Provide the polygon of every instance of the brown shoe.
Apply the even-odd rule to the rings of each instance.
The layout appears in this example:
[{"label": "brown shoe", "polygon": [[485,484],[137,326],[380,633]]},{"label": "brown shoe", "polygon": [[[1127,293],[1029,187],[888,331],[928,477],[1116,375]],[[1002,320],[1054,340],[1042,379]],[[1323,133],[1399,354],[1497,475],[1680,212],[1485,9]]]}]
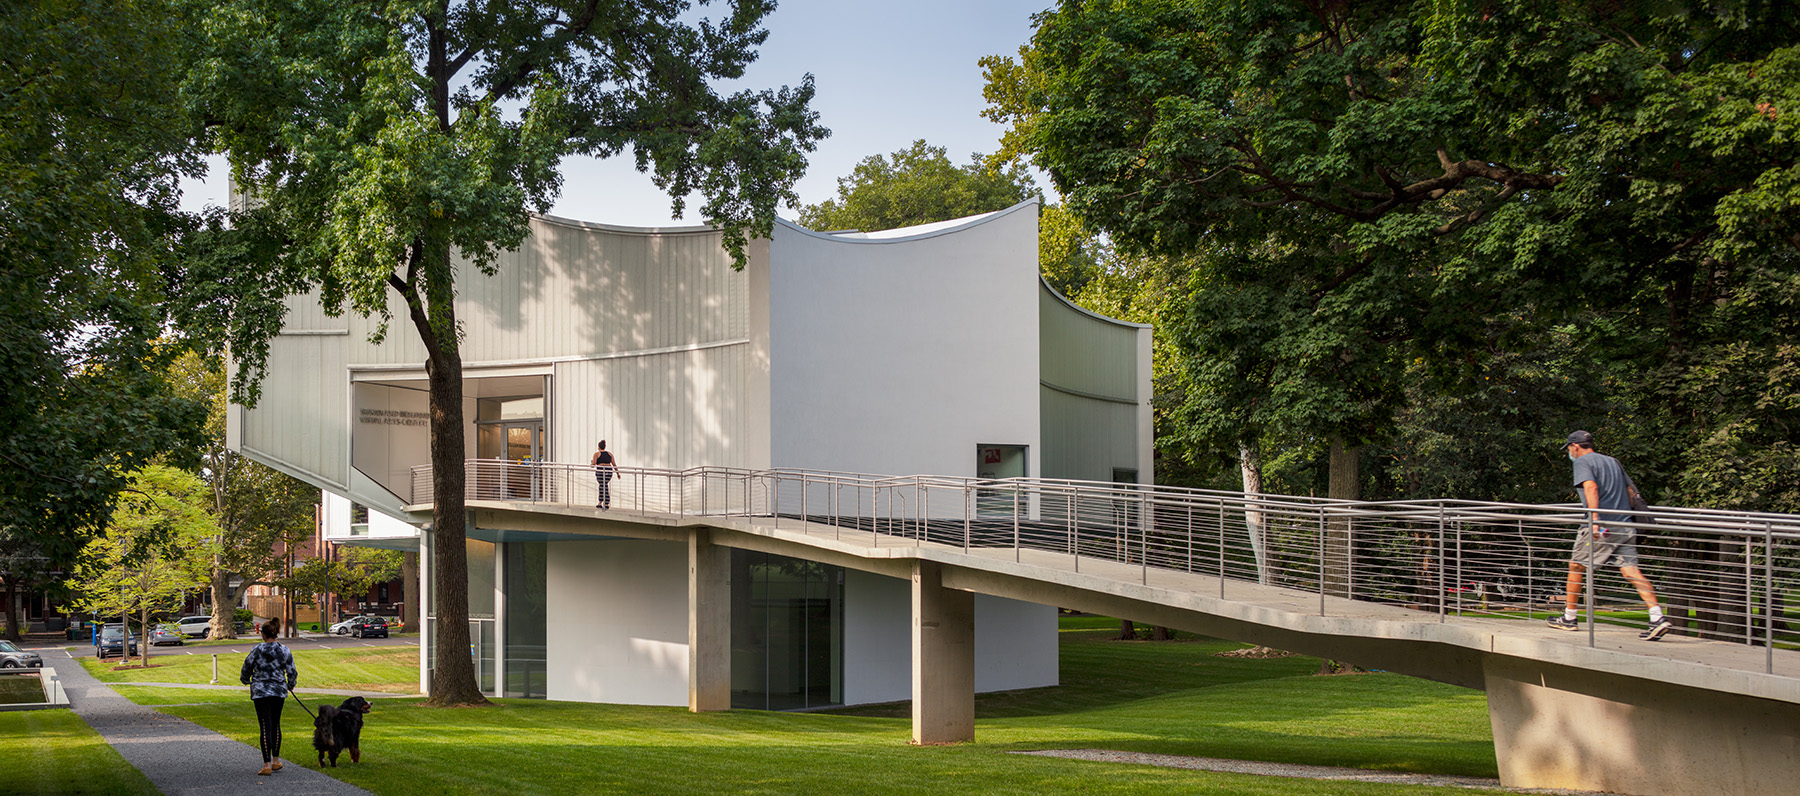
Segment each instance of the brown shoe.
[{"label": "brown shoe", "polygon": [[283,765],[279,758],[275,758],[270,765],[271,771],[278,771],[282,769]]},{"label": "brown shoe", "polygon": [[272,764],[266,763],[264,767],[256,773],[261,776],[268,776],[272,774],[274,770]]}]

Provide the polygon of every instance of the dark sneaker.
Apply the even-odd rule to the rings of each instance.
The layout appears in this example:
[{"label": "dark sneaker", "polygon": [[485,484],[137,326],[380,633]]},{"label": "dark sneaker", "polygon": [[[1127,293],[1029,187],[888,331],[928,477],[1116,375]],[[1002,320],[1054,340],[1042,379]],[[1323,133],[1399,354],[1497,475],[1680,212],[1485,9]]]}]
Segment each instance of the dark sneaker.
[{"label": "dark sneaker", "polygon": [[1640,639],[1648,641],[1658,641],[1670,631],[1673,626],[1669,619],[1665,617],[1650,624],[1647,629],[1639,634]]},{"label": "dark sneaker", "polygon": [[1566,631],[1576,631],[1580,629],[1580,625],[1578,621],[1565,618],[1566,617],[1559,616],[1548,619],[1548,625],[1554,629]]}]

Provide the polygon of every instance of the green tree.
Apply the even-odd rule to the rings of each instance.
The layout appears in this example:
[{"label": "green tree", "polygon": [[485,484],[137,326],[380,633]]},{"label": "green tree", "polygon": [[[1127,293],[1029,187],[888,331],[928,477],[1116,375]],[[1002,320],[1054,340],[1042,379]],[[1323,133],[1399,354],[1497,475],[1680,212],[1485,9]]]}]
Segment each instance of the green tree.
[{"label": "green tree", "polygon": [[206,569],[217,530],[209,510],[210,490],[196,475],[164,465],[150,465],[134,474],[129,489],[122,493],[108,529],[86,545],[70,577],[71,607],[98,617],[134,616],[142,636],[140,647],[145,661],[149,660],[151,617],[157,612],[178,610],[185,595],[206,583]]},{"label": "green tree", "polygon": [[402,554],[398,551],[346,546],[338,548],[337,557],[314,557],[295,567],[290,574],[274,581],[299,604],[315,605],[326,595],[363,594],[375,584],[391,580],[400,573]]},{"label": "green tree", "polygon": [[199,453],[199,474],[208,487],[218,534],[212,541],[207,581],[214,613],[209,638],[236,638],[234,611],[240,595],[251,585],[271,585],[283,566],[287,549],[314,531],[319,489],[252,460],[229,448],[226,439],[228,396],[222,360],[189,352],[172,365],[172,378],[186,397],[209,403],[204,443]]},{"label": "green tree", "polygon": [[519,246],[528,229],[528,210],[546,211],[561,185],[556,166],[565,154],[612,156],[631,146],[640,167],[673,196],[677,214],[690,191],[703,194],[702,216],[723,229],[725,246],[741,266],[747,236],[768,234],[777,202],[798,203],[792,189],[816,140],[828,134],[808,108],[813,91],[810,75],[799,88],[718,94],[713,83],[740,78],[767,35],[761,21],[774,6],[761,0],[734,0],[721,20],[694,21],[683,4],[573,0],[488,4],[411,1],[368,7],[310,0],[239,0],[211,6],[201,28],[205,56],[187,90],[211,126],[210,144],[229,158],[234,180],[256,207],[211,244],[211,274],[260,273],[261,292],[240,290],[225,319],[239,362],[243,399],[252,401],[269,334],[280,324],[279,295],[299,286],[314,288],[331,312],[347,310],[387,320],[396,305],[424,344],[430,393],[436,631],[432,702],[439,705],[484,703],[468,661],[460,330],[454,307],[458,274],[494,274],[498,252]]},{"label": "green tree", "polygon": [[[905,150],[864,158],[848,176],[838,178],[838,197],[801,209],[800,224],[814,230],[882,230],[936,222],[1001,210],[1041,194],[1028,172],[1021,166],[993,166],[978,152],[967,166],[954,166],[944,148],[929,146],[922,138]],[[1105,241],[1089,232],[1077,217],[1062,205],[1043,205],[1039,221],[1039,269],[1048,283],[1064,296],[1075,297],[1097,273],[1111,252]]]},{"label": "green tree", "polygon": [[173,3],[28,0],[0,5],[0,222],[0,467],[0,554],[9,588],[42,581],[44,573],[63,568],[102,526],[132,472],[166,451],[191,449],[205,408],[172,394],[163,368],[178,349],[156,343],[166,328],[164,272],[177,268],[170,251],[187,224],[177,210],[177,176],[198,169],[190,139],[194,131],[179,103],[178,81],[186,60],[184,20]]},{"label": "green tree", "polygon": [[[1348,454],[1358,444],[1393,440],[1420,396],[1455,396],[1494,376],[1518,375],[1507,363],[1560,327],[1594,357],[1584,374],[1623,415],[1608,417],[1623,449],[1640,454],[1656,487],[1731,481],[1731,500],[1768,506],[1782,474],[1793,471],[1794,404],[1762,374],[1783,373],[1792,363],[1800,204],[1795,119],[1800,11],[1788,4],[1728,4],[1702,8],[1557,0],[1419,0],[1409,3],[1161,0],[1154,2],[1067,2],[1037,18],[1037,32],[1018,58],[986,58],[991,117],[1011,124],[1001,154],[1027,157],[1047,171],[1072,208],[1128,249],[1189,258],[1192,304],[1175,333],[1188,355],[1191,434],[1213,451],[1277,439],[1284,445],[1334,442],[1329,493],[1350,497],[1366,479]],[[1544,445],[1567,428],[1532,429]],[[1535,413],[1548,424],[1583,412]],[[1232,427],[1248,428],[1257,439],[1229,439]]]},{"label": "green tree", "polygon": [[863,158],[848,176],[838,178],[837,198],[801,208],[800,225],[820,231],[847,230],[876,231],[923,224],[1000,210],[1040,194],[1024,167],[997,168],[986,165],[983,155],[975,154],[967,166],[954,166],[943,147],[933,147],[921,138],[909,147],[886,156],[878,154]]}]

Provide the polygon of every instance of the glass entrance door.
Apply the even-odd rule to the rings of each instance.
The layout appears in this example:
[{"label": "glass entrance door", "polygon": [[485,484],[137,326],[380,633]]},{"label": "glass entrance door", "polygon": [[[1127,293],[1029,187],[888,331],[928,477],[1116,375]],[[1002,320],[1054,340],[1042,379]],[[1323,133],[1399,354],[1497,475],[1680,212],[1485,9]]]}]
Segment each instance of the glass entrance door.
[{"label": "glass entrance door", "polygon": [[477,456],[485,462],[494,462],[498,464],[481,466],[479,494],[490,499],[523,500],[545,499],[542,473],[535,465],[547,459],[545,424],[542,420],[506,420],[477,424]]}]

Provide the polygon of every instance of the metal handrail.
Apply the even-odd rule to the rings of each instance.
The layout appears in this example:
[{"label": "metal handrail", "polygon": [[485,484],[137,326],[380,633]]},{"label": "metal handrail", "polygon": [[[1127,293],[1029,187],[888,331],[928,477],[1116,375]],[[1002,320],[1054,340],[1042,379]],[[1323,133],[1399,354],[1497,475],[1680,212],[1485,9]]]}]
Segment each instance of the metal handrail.
[{"label": "metal handrail", "polygon": [[[614,491],[613,510],[643,515],[730,516],[829,531],[838,540],[851,530],[874,546],[942,544],[964,551],[1004,550],[1010,559],[1150,583],[1162,572],[1180,572],[1215,578],[1222,598],[1229,582],[1267,586],[1316,595],[1320,613],[1343,610],[1356,601],[1419,607],[1446,621],[1456,615],[1540,619],[1561,607],[1563,583],[1577,530],[1588,522],[1590,511],[1573,504],[1533,505],[1456,500],[1358,501],[1061,479],[895,476],[816,469],[685,468],[619,468],[633,489]],[[1800,516],[1656,506],[1640,514],[1647,522],[1608,523],[1609,529],[1634,530],[1642,565],[1668,608],[1686,613],[1690,633],[1768,647],[1768,669],[1773,672],[1775,646],[1800,646],[1800,621],[1790,626],[1785,610],[1788,592],[1800,590]],[[590,464],[472,460],[465,463],[465,495],[470,498],[576,506],[595,504]],[[1581,598],[1590,625],[1627,622],[1638,597],[1613,572],[1587,577]],[[414,501],[429,501],[431,468],[414,467]],[[1105,569],[1105,563],[1128,565],[1128,570]]]}]

